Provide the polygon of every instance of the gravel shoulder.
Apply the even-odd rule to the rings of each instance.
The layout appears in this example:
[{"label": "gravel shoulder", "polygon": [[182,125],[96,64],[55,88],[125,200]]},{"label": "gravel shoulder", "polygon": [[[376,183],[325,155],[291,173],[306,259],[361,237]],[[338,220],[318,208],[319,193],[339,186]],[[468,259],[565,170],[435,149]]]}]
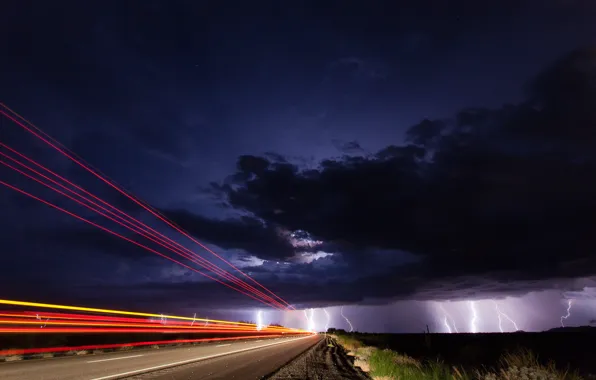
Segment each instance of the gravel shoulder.
[{"label": "gravel shoulder", "polygon": [[338,346],[330,337],[326,337],[317,344],[289,363],[265,379],[272,380],[284,380],[291,379],[314,380],[339,380],[343,379],[352,380],[370,380],[370,378],[358,368],[353,366],[353,357],[347,356],[342,347]]}]

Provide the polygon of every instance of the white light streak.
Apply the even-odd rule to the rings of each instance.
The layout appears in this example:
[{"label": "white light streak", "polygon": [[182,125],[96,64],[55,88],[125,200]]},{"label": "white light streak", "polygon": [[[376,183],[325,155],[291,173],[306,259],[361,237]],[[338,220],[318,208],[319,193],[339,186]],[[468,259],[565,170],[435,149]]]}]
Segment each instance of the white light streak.
[{"label": "white light streak", "polygon": [[[40,326],[40,328],[42,328],[46,327],[47,323],[50,319],[51,318],[47,318],[43,326]],[[37,314],[36,315],[36,319],[40,320],[41,322],[42,318]]]},{"label": "white light streak", "polygon": [[[439,308],[440,308],[444,315],[444,323],[449,333],[452,333],[454,329],[455,333],[459,333],[454,320],[450,314],[446,311],[442,304],[439,304]],[[452,327],[453,325],[453,329],[451,327],[449,324],[449,319],[451,322]]]},{"label": "white light streak", "polygon": [[476,324],[478,317],[476,308],[475,301],[469,301],[470,308],[472,312],[472,318],[470,324],[470,329],[471,333],[477,333],[477,324]]},{"label": "white light streak", "polygon": [[497,314],[498,322],[498,326],[501,333],[505,332],[504,331],[502,325],[502,320],[500,310],[499,310],[497,302],[493,300]]},{"label": "white light streak", "polygon": [[506,314],[502,312],[501,311],[501,315],[505,317],[509,322],[511,322],[515,329],[515,331],[519,331],[519,329],[517,323],[511,318]]},{"label": "white light streak", "polygon": [[448,332],[448,333],[452,333],[451,326],[450,328],[448,321],[447,322],[447,317],[445,314],[444,319],[444,324]]},{"label": "white light streak", "polygon": [[515,331],[519,331],[519,328],[516,322],[510,317],[506,314],[502,312],[498,306],[498,304],[494,299],[493,301],[494,305],[497,312],[497,315],[499,323],[499,328],[500,332],[504,332],[502,325],[502,318],[500,317],[505,317],[514,327]]},{"label": "white light streak", "polygon": [[330,315],[326,309],[323,309],[323,310],[326,315],[327,319],[325,326],[325,334],[328,331],[330,322]]},{"label": "white light streak", "polygon": [[351,323],[347,317],[346,318],[344,314],[343,313],[343,305],[340,310],[340,312],[341,316],[345,319],[348,324],[350,328],[349,332],[352,332],[353,331],[353,327]]},{"label": "white light streak", "polygon": [[563,327],[565,327],[564,320],[565,320],[571,316],[571,310],[573,299],[569,299],[568,302],[567,313],[565,316],[561,316],[560,320],[562,328]]},{"label": "white light streak", "polygon": [[257,319],[256,327],[257,331],[263,330],[261,329],[263,328],[262,311],[260,310],[258,310],[256,319]]},{"label": "white light streak", "polygon": [[313,332],[315,331],[314,320],[314,309],[311,308],[310,311],[310,317],[309,317],[306,309],[302,311],[304,311],[305,317],[307,320],[307,330]]}]

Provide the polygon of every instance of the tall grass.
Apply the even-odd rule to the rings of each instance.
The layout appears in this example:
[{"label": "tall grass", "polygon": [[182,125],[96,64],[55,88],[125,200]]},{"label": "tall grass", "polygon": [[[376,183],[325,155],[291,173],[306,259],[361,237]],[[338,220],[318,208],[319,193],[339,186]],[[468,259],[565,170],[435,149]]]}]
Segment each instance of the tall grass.
[{"label": "tall grass", "polygon": [[457,367],[450,367],[440,361],[421,361],[388,349],[378,349],[374,347],[367,347],[353,336],[339,334],[332,337],[347,350],[351,351],[357,358],[354,364],[370,374],[376,380],[471,380],[580,380],[584,379],[576,372],[563,371],[557,370],[554,362],[550,362],[545,366],[540,363],[537,356],[530,350],[524,349],[503,354],[495,370],[477,370],[473,372],[469,372]]},{"label": "tall grass", "polygon": [[360,348],[364,346],[362,342],[355,338],[347,335],[334,335],[333,337],[337,340],[339,344],[349,351],[355,351]]},{"label": "tall grass", "polygon": [[423,363],[406,355],[402,355],[390,350],[375,350],[370,357],[370,363],[371,374],[374,379],[383,378],[383,379],[440,380],[465,380],[472,379],[463,370],[451,369],[440,361],[431,361]]}]

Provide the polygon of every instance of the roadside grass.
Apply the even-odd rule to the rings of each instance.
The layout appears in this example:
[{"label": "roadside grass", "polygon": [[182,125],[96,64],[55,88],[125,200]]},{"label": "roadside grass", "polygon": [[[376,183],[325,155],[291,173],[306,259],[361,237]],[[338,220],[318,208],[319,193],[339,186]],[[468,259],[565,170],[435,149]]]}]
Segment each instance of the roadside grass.
[{"label": "roadside grass", "polygon": [[364,372],[368,372],[374,380],[420,380],[424,379],[433,380],[584,380],[577,372],[561,371],[557,369],[555,363],[551,361],[546,365],[542,365],[535,354],[531,350],[521,349],[517,351],[504,353],[494,369],[483,368],[472,371],[467,371],[462,368],[448,366],[444,362],[437,360],[427,360],[421,361],[406,355],[387,349],[381,349],[369,346],[367,347],[354,337],[342,334],[335,334],[331,336],[350,353],[347,354],[355,356],[354,367],[360,367]]},{"label": "roadside grass", "polygon": [[406,355],[402,355],[390,350],[376,350],[372,352],[369,361],[372,379],[409,379],[413,380],[426,379],[440,380],[447,379],[451,380],[455,379],[460,380],[464,380],[473,379],[465,371],[455,368],[451,369],[443,363],[439,361],[430,361],[423,363]]},{"label": "roadside grass", "polygon": [[360,348],[364,346],[362,342],[355,338],[347,335],[343,335],[339,334],[340,335],[333,335],[332,337],[336,339],[340,345],[344,347],[347,350],[353,352]]}]

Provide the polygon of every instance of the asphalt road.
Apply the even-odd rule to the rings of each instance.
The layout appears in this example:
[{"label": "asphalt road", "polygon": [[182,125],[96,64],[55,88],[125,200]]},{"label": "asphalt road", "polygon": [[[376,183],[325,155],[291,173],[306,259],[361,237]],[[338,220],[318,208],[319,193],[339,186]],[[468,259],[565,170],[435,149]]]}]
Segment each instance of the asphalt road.
[{"label": "asphalt road", "polygon": [[172,348],[153,349],[90,355],[0,363],[0,380],[86,380],[141,379],[166,379],[171,380],[182,379],[186,380],[197,379],[257,379],[274,371],[319,341],[321,337],[317,335],[302,337],[262,339],[254,341],[243,341],[214,343],[195,346],[184,346]]}]

